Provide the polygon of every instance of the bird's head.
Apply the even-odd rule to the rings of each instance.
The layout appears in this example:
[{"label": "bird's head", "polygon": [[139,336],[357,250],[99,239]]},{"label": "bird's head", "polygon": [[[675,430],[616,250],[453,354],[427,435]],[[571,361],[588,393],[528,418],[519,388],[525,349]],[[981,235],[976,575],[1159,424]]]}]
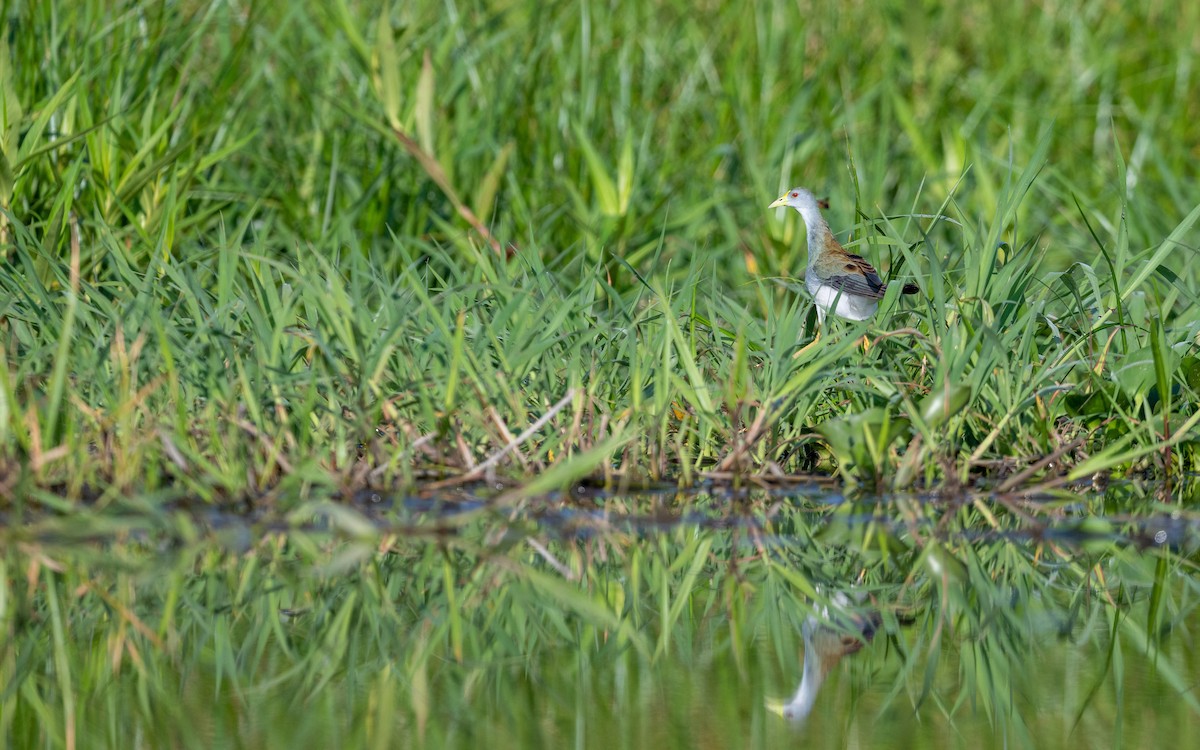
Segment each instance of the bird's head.
[{"label": "bird's head", "polygon": [[769,209],[789,206],[802,211],[807,208],[811,209],[822,208],[828,209],[829,205],[827,200],[817,199],[810,190],[800,187],[796,187],[787,191],[778,199],[769,205]]}]

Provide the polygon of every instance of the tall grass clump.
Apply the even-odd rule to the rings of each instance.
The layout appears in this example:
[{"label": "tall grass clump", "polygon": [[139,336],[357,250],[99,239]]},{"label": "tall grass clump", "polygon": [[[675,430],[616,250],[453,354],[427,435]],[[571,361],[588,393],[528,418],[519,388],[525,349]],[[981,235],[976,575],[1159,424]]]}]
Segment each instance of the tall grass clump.
[{"label": "tall grass clump", "polygon": [[[798,738],[767,702],[795,691],[806,627],[831,627],[838,600],[879,630],[831,675],[802,739],[830,745],[1158,746],[1193,735],[1200,706],[1189,691],[1196,660],[1186,638],[1196,610],[1196,429],[1200,384],[1195,135],[1198,3],[1113,3],[790,3],[445,1],[7,0],[0,43],[0,733],[13,747],[780,746]],[[830,196],[829,224],[888,279],[917,282],[921,295],[888,297],[870,322],[817,321],[799,275],[807,252],[800,217],[765,206],[793,184]]]},{"label": "tall grass clump", "polygon": [[[1190,7],[947,6],[916,14],[905,4],[725,7],[670,3],[467,6],[433,3],[114,3],[86,0],[68,5],[9,2],[0,76],[0,332],[0,483],[5,496],[116,502],[132,491],[222,503],[486,479],[528,494],[584,479],[623,483],[784,477],[819,470],[876,488],[986,483],[994,489],[1071,482],[1112,471],[1168,478],[1195,467],[1197,279],[1185,260],[1195,239],[1194,164],[1186,146],[1197,103],[1189,96],[1197,11]],[[763,210],[780,188],[801,182],[831,196],[830,224],[889,275],[918,281],[920,302],[886,306],[870,324],[832,323],[817,341],[796,278],[805,254],[798,220]],[[1022,28],[1024,54],[1013,55],[1003,28]]]}]

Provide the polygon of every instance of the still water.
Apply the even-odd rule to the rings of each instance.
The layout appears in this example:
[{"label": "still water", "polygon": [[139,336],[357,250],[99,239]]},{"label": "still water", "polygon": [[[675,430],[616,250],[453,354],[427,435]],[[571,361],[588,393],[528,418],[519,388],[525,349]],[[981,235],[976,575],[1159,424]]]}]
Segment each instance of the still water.
[{"label": "still water", "polygon": [[386,498],[368,493],[344,500],[296,503],[284,510],[220,511],[175,502],[89,509],[69,516],[27,512],[6,518],[4,529],[0,722],[9,744],[19,747],[763,747],[1184,747],[1200,730],[1196,554],[1200,523],[1191,512],[1135,485],[1118,485],[1104,495],[1083,493],[1038,497],[846,498],[826,488],[613,496],[591,491],[502,505],[478,490],[434,497]]}]

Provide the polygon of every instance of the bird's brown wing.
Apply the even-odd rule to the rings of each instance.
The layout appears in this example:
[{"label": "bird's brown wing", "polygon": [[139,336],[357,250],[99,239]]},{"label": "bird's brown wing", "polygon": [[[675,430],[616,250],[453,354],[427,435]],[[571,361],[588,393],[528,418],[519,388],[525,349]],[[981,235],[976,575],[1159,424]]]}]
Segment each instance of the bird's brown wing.
[{"label": "bird's brown wing", "polygon": [[834,268],[835,273],[826,278],[824,283],[828,286],[847,294],[851,294],[876,299],[882,299],[886,290],[886,286],[870,263],[860,256],[847,253],[845,257],[845,261],[840,269]]},{"label": "bird's brown wing", "polygon": [[[826,279],[826,284],[840,291],[876,299],[883,299],[888,284],[883,283],[872,265],[861,256],[846,253],[839,267],[835,264],[833,268],[834,273]],[[915,294],[920,292],[919,286],[911,282],[902,284],[902,294]]]}]

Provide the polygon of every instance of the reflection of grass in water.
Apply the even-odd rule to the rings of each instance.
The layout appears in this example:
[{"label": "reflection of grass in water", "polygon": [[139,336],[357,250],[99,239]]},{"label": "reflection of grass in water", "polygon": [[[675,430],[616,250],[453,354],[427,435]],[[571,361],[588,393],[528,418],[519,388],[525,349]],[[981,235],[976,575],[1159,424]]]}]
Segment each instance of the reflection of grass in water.
[{"label": "reflection of grass in water", "polygon": [[[231,5],[183,3],[159,13],[81,1],[52,14],[36,3],[14,8],[1,89],[0,224],[0,488],[7,497],[38,487],[109,502],[129,490],[223,501],[278,487],[275,500],[466,473],[493,455],[500,477],[682,478],[822,468],[871,485],[941,484],[988,473],[1030,481],[1194,462],[1196,279],[1184,252],[1192,237],[1195,98],[1180,95],[1195,14],[1170,23],[1151,9],[1093,14],[952,3],[912,31],[908,9],[831,3],[810,10],[676,2],[547,10],[533,2],[447,14],[439,4],[413,4],[387,16],[349,0],[332,13],[277,0],[244,14]],[[835,325],[810,347],[807,298],[788,289],[804,258],[798,226],[763,209],[780,188],[800,181],[831,195],[830,220],[887,275],[921,282],[921,301],[886,308],[870,326]],[[513,440],[570,394],[564,407],[513,450]],[[986,29],[1022,29],[1022,55],[1011,54],[1011,36]]]},{"label": "reflection of grass in water", "polygon": [[[1187,638],[1197,592],[1190,560],[1091,539],[1086,549],[1050,541],[968,539],[984,511],[1003,529],[1025,523],[998,504],[857,506],[858,514],[908,515],[884,544],[879,522],[839,523],[837,507],[759,496],[746,499],[749,521],[708,529],[688,523],[644,533],[621,529],[619,512],[642,505],[633,500],[604,500],[616,525],[571,515],[589,534],[546,534],[519,507],[512,523],[486,512],[439,537],[393,534],[341,507],[333,517],[337,530],[260,534],[236,528],[202,531],[181,518],[151,520],[149,534],[120,535],[120,522],[109,521],[116,543],[72,542],[94,525],[84,518],[48,519],[8,532],[3,560],[5,722],[16,745],[61,744],[71,726],[81,746],[128,747],[134,735],[151,746],[397,744],[525,746],[568,741],[578,733],[606,746],[644,747],[655,742],[737,744],[738,738],[783,739],[795,730],[766,711],[766,699],[790,693],[799,678],[802,623],[840,586],[852,585],[866,608],[880,610],[883,626],[870,645],[835,669],[802,733],[841,745],[848,730],[865,740],[944,744],[959,736],[1037,747],[1093,745],[1122,734],[1134,745],[1196,727],[1200,708],[1186,691],[1197,666]],[[442,519],[421,514],[391,517],[400,528],[428,528]],[[1152,501],[1128,495],[1113,500],[1148,513]]]}]

